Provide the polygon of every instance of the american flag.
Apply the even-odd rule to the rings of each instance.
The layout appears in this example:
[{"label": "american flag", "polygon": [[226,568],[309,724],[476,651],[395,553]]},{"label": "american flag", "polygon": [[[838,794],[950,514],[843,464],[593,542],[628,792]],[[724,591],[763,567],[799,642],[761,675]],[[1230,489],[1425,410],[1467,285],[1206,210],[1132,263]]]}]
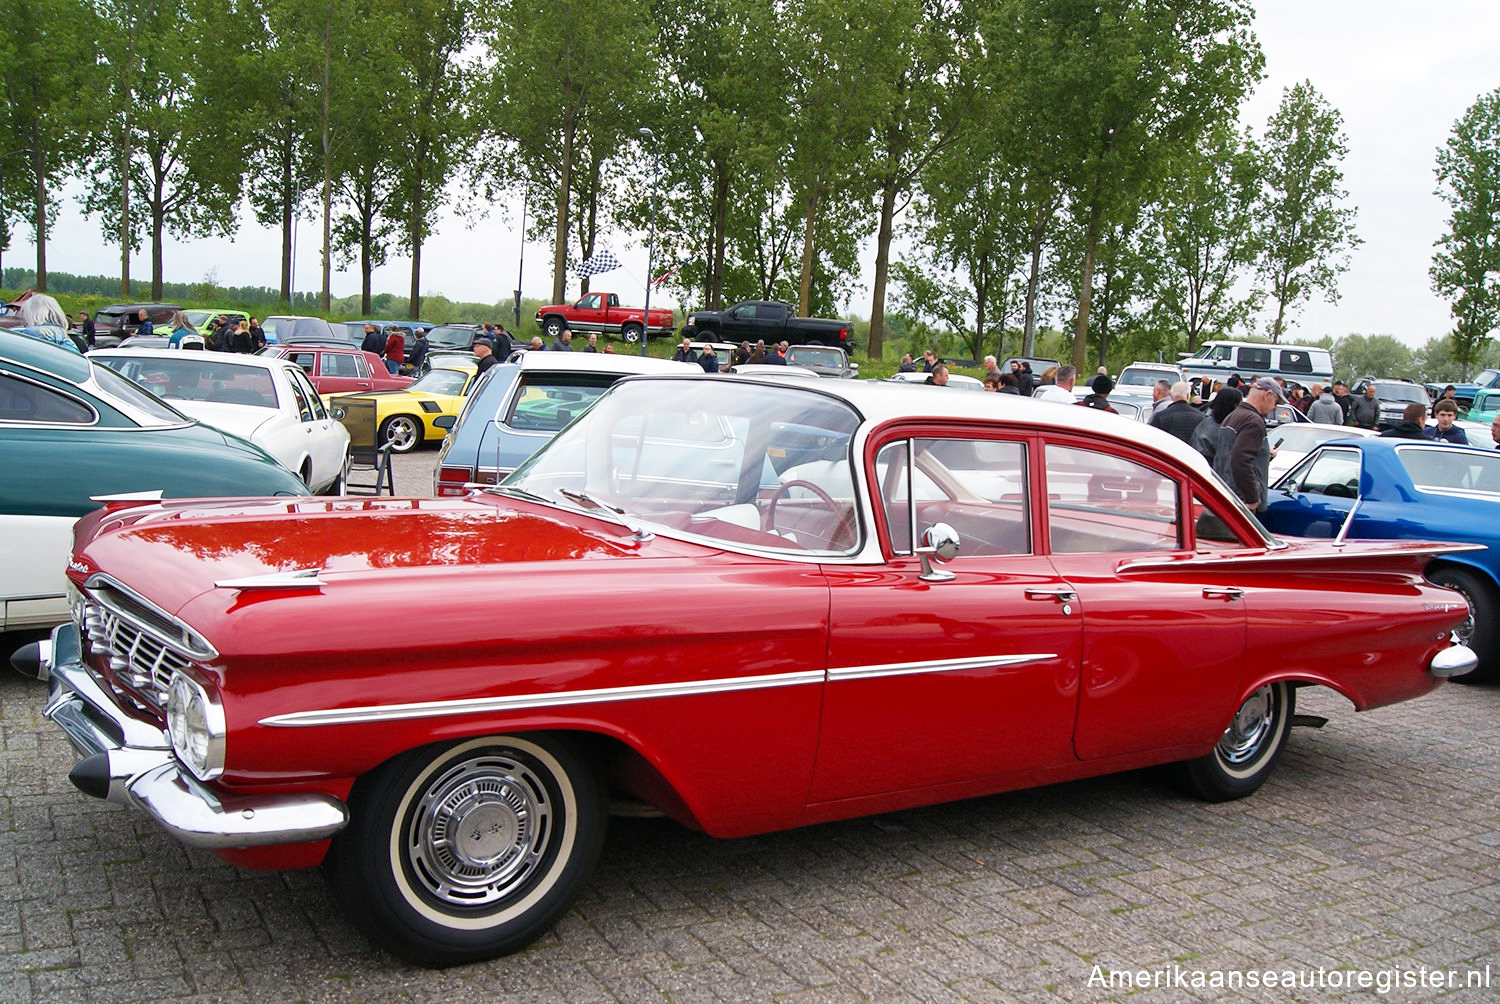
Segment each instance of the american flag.
[{"label": "american flag", "polygon": [[653,285],[658,286],[681,270],[685,266],[698,260],[695,256],[683,260],[677,263],[653,280]]},{"label": "american flag", "polygon": [[583,262],[576,271],[576,275],[580,278],[602,274],[620,268],[621,264],[612,251],[605,249],[596,253]]}]

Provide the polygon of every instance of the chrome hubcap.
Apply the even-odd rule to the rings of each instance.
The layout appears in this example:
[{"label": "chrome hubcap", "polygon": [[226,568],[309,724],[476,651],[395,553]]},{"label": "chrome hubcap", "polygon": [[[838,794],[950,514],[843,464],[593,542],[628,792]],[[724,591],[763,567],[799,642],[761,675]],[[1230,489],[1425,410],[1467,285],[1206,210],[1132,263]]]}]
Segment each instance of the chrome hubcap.
[{"label": "chrome hubcap", "polygon": [[1260,750],[1266,738],[1274,728],[1276,712],[1271,685],[1260,688],[1249,697],[1237,712],[1217,745],[1219,756],[1228,763],[1238,765],[1252,759]]},{"label": "chrome hubcap", "polygon": [[407,847],[416,876],[431,895],[452,905],[484,906],[510,896],[534,874],[541,863],[554,828],[553,805],[539,775],[515,758],[497,753],[461,761],[433,781],[416,807],[407,830]]},{"label": "chrome hubcap", "polygon": [[414,444],[415,432],[411,423],[405,419],[393,421],[389,428],[388,440],[396,450],[401,451],[408,449]]}]

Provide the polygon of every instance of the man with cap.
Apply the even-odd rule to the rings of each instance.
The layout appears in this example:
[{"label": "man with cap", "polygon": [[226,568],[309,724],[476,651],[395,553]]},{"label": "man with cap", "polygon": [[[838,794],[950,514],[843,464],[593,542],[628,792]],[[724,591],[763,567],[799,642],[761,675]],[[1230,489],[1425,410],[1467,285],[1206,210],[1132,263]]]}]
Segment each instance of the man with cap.
[{"label": "man with cap", "polygon": [[1262,377],[1241,385],[1245,398],[1221,423],[1213,468],[1252,510],[1263,511],[1267,502],[1268,468],[1272,452],[1267,442],[1266,418],[1278,403],[1286,403],[1286,397],[1279,384],[1272,378]]},{"label": "man with cap", "polygon": [[472,352],[478,360],[476,375],[482,374],[500,362],[493,353],[493,343],[489,338],[480,337],[475,339]]},{"label": "man with cap", "polygon": [[1080,400],[1077,404],[1117,414],[1119,413],[1108,403],[1108,395],[1112,392],[1114,385],[1110,377],[1106,374],[1097,374],[1089,384],[1092,392]]}]

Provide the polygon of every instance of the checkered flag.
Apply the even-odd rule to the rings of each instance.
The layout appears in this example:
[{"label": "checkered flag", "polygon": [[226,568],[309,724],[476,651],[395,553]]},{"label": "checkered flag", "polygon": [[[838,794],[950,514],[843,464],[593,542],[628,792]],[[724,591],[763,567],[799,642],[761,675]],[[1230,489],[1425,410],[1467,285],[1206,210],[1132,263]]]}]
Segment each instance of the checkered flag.
[{"label": "checkered flag", "polygon": [[596,253],[582,263],[576,270],[576,277],[582,278],[606,273],[621,267],[621,263],[610,250],[606,249]]}]

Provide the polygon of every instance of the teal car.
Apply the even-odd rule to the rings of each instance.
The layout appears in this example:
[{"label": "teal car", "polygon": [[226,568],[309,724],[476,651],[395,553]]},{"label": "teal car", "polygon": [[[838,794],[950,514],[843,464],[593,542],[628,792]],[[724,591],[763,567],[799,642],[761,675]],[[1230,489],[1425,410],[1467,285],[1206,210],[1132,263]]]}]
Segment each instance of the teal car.
[{"label": "teal car", "polygon": [[1500,415],[1500,390],[1478,390],[1468,411],[1460,416],[1464,421],[1489,425]]},{"label": "teal car", "polygon": [[0,612],[0,631],[53,626],[67,620],[64,571],[71,548],[73,524],[83,515],[98,508],[102,497],[133,493],[157,494],[169,498],[309,495],[307,485],[257,446],[184,416],[140,386],[81,355],[26,336],[0,330],[0,471]]}]

